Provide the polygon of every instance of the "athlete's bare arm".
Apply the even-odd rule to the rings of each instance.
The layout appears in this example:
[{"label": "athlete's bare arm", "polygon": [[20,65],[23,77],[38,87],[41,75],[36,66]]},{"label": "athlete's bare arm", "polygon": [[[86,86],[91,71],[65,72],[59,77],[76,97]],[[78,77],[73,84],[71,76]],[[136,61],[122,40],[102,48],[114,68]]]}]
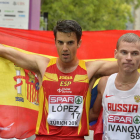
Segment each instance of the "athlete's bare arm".
[{"label": "athlete's bare arm", "polygon": [[17,49],[9,48],[11,47],[6,47],[0,44],[0,56],[7,59],[11,61],[20,67],[33,71],[38,75],[40,83],[41,81],[41,79],[45,72],[46,67],[49,61],[49,58],[44,57],[39,55],[30,54],[26,54],[16,50]]},{"label": "athlete's bare arm", "polygon": [[102,77],[99,82],[98,85],[97,90],[98,92],[97,97],[93,105],[94,106],[90,109],[89,116],[89,120],[90,122],[96,120],[97,120],[101,110],[102,104],[102,97],[104,92],[108,77],[106,76],[104,77]]},{"label": "athlete's bare arm", "polygon": [[99,78],[103,76],[108,76],[114,73],[118,72],[118,66],[117,61],[101,61],[95,60],[97,61],[90,61],[86,62],[87,71],[88,77],[90,81],[90,90],[91,90],[95,81]]},{"label": "athlete's bare arm", "polygon": [[96,77],[108,76],[114,73],[118,72],[118,66],[117,61],[107,61],[101,60],[97,60],[95,61],[90,61],[86,62],[86,65],[89,79],[91,79],[93,76]]}]

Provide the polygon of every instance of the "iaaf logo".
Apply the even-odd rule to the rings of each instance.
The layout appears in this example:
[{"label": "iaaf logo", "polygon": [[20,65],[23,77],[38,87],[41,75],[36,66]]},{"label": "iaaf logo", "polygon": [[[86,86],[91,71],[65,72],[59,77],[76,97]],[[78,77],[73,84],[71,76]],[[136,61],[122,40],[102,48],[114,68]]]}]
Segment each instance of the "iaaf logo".
[{"label": "iaaf logo", "polygon": [[66,103],[73,104],[74,102],[74,96],[60,96],[54,95],[50,95],[49,98],[49,103],[52,104],[61,104]]},{"label": "iaaf logo", "polygon": [[72,93],[71,89],[69,88],[60,88],[56,90],[58,91],[56,92],[63,93]]},{"label": "iaaf logo", "polygon": [[116,123],[127,124],[132,124],[133,120],[132,116],[127,116],[113,115],[109,115],[108,120],[108,122],[112,123]]}]

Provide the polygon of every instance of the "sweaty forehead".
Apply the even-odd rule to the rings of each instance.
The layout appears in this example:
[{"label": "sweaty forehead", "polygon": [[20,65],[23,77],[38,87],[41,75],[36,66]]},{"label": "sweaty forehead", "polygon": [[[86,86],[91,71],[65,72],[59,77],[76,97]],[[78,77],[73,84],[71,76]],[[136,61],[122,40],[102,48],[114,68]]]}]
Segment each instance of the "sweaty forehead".
[{"label": "sweaty forehead", "polygon": [[117,49],[122,50],[134,51],[138,51],[136,50],[140,51],[140,42],[127,42],[123,41],[121,42],[120,43],[119,48]]},{"label": "sweaty forehead", "polygon": [[61,41],[66,40],[77,40],[75,32],[66,33],[62,32],[57,32],[56,35],[56,40],[63,40]]}]

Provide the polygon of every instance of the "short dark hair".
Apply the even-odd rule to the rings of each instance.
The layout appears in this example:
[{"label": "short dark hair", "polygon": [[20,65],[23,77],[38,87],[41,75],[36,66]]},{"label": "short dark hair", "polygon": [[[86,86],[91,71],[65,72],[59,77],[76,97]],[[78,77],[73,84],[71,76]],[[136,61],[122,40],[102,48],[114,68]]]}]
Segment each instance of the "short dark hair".
[{"label": "short dark hair", "polygon": [[131,33],[127,33],[123,35],[118,39],[116,47],[116,49],[119,49],[120,42],[124,41],[123,42],[133,43],[140,42],[140,38],[137,34]]},{"label": "short dark hair", "polygon": [[56,40],[56,35],[57,31],[65,33],[69,33],[74,32],[76,33],[77,41],[78,43],[80,41],[82,34],[82,28],[81,27],[76,21],[72,20],[61,20],[63,21],[58,21],[56,26],[55,26],[53,31],[54,33],[55,38]]}]

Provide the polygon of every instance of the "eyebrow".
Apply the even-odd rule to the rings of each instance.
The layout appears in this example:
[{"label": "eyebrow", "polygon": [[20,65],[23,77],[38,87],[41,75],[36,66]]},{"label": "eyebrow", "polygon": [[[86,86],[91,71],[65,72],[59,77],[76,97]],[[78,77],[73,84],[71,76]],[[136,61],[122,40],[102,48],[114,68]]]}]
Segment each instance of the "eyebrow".
[{"label": "eyebrow", "polygon": [[123,49],[121,51],[120,49],[120,53],[122,51],[131,52],[129,53],[136,52],[140,52],[137,50],[130,51]]},{"label": "eyebrow", "polygon": [[[66,41],[69,42],[76,42],[73,40],[68,40],[70,41]],[[56,41],[64,42],[65,41],[59,40]]]}]

